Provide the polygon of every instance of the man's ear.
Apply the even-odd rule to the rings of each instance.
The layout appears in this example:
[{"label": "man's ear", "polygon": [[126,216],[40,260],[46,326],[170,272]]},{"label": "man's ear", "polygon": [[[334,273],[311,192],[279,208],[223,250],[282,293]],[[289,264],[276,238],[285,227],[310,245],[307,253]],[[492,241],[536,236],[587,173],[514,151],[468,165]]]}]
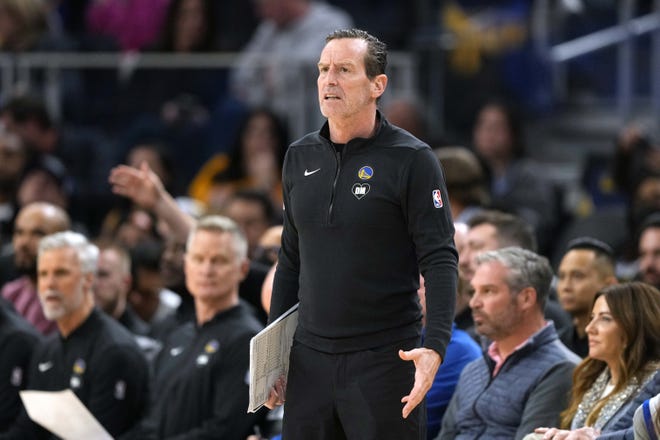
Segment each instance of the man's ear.
[{"label": "man's ear", "polygon": [[375,77],[371,82],[372,88],[372,97],[377,99],[384,93],[387,86],[388,78],[385,74],[380,74]]},{"label": "man's ear", "polygon": [[93,290],[94,282],[96,274],[90,272],[88,273],[83,274],[83,288],[87,291],[92,292]]},{"label": "man's ear", "polygon": [[240,278],[242,282],[246,277],[250,269],[250,260],[246,258],[240,264],[241,277]]},{"label": "man's ear", "polygon": [[519,304],[526,309],[532,308],[533,307],[537,307],[537,294],[536,290],[532,287],[526,287],[519,292],[517,296]]},{"label": "man's ear", "polygon": [[618,279],[614,276],[608,276],[605,280],[606,285],[608,286],[616,284],[618,284]]}]

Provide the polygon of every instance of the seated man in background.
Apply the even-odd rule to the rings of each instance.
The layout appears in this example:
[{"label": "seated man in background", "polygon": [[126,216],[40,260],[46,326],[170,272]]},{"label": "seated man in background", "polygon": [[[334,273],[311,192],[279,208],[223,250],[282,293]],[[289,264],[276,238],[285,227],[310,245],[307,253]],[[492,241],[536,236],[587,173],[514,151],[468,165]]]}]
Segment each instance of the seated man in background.
[{"label": "seated man in background", "polygon": [[[484,251],[499,249],[509,246],[514,246],[529,250],[537,253],[537,244],[534,230],[525,220],[515,215],[495,210],[484,210],[473,216],[468,222],[468,227],[466,243],[459,255],[459,273],[469,283],[475,271],[475,256]],[[547,319],[553,321],[555,328],[558,332],[571,324],[570,317],[561,307],[553,297],[554,290],[550,290],[545,302],[544,314]],[[456,321],[460,329],[471,330],[464,327],[472,321],[464,316],[470,314],[469,309],[462,312],[457,311]],[[483,338],[481,338],[482,349],[484,344]]]},{"label": "seated man in background", "polygon": [[138,345],[148,359],[152,361],[162,346],[159,342],[149,337],[150,327],[135,312],[127,300],[132,285],[131,266],[131,260],[128,251],[119,245],[113,244],[105,244],[100,246],[97,274],[93,288],[96,302],[105,313],[116,320],[132,333]]},{"label": "seated man in background", "polygon": [[133,310],[126,300],[132,284],[130,255],[127,250],[117,245],[101,245],[100,249],[97,275],[95,280],[94,291],[96,302],[103,311],[118,321],[132,333],[139,335],[148,335],[149,327]]},{"label": "seated man in background", "polygon": [[[58,391],[70,388],[111,436],[116,437],[127,432],[135,426],[145,412],[148,401],[149,370],[147,363],[129,332],[113,319],[95,309],[92,287],[97,266],[98,248],[90,243],[81,234],[67,231],[44,237],[39,244],[37,269],[39,297],[45,316],[57,323],[58,333],[52,336],[35,351],[28,376],[29,389],[43,391]],[[0,435],[0,439],[34,439],[50,438],[50,433],[30,420],[24,410],[7,433]]]},{"label": "seated man in background", "polygon": [[520,439],[537,426],[556,424],[560,412],[565,408],[572,382],[572,371],[580,359],[560,342],[553,323],[545,320],[543,312],[553,274],[547,259],[527,250],[510,247],[478,254],[475,259],[476,269],[471,284],[475,291],[470,303],[477,332],[493,341],[484,356],[468,364],[462,372],[455,392],[444,417],[440,434],[437,438],[442,440],[483,438],[494,439]]},{"label": "seated man in background", "polygon": [[568,242],[567,250],[560,263],[557,276],[558,280],[557,288],[560,304],[573,318],[572,325],[558,331],[560,338],[565,345],[583,359],[588,355],[589,350],[586,326],[590,321],[591,311],[596,293],[603,287],[616,283],[614,253],[610,246],[599,240],[588,237],[580,237]]},{"label": "seated man in background", "polygon": [[43,236],[68,229],[71,223],[68,214],[60,207],[44,202],[35,202],[21,208],[15,221],[12,240],[14,255],[14,266],[21,276],[5,284],[2,288],[2,296],[12,303],[17,312],[33,325],[43,334],[47,335],[52,333],[56,330],[54,323],[45,317],[38,298],[36,283],[37,250],[39,242]]},{"label": "seated man in background", "polygon": [[172,332],[156,361],[154,390],[159,392],[153,412],[145,424],[146,433],[141,438],[152,436],[159,438],[215,438],[243,440],[253,432],[253,426],[263,418],[265,412],[247,413],[248,397],[249,344],[251,338],[262,329],[248,306],[241,301],[238,294],[239,284],[248,271],[247,242],[235,223],[226,217],[210,216],[201,219],[193,229],[187,243],[184,266],[187,287],[194,299],[196,322],[185,324]]},{"label": "seated man in background", "polygon": [[638,276],[639,280],[651,285],[660,290],[660,211],[648,216],[642,223],[640,227],[638,245],[639,257],[639,272]]}]

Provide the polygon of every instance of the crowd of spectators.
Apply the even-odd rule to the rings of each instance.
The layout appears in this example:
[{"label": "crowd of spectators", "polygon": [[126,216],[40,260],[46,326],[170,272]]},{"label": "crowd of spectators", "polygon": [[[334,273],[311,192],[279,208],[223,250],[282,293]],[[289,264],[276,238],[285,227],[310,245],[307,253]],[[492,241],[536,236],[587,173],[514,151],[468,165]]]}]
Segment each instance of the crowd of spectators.
[{"label": "crowd of spectators", "polygon": [[[37,371],[60,349],[53,341],[96,332],[145,358],[112,361],[119,371],[137,364],[141,385],[115,375],[105,398],[131,402],[131,420],[122,417],[128,407],[117,404],[117,413],[94,413],[113,435],[140,438],[226,433],[221,438],[244,439],[249,435],[277,436],[281,414],[262,412],[246,418],[244,401],[247,342],[267,321],[271,278],[281,235],[281,170],[286,149],[299,133],[288,109],[296,105],[315,110],[316,92],[307,90],[304,103],[292,91],[301,83],[314,84],[314,68],[326,34],[338,27],[360,26],[384,39],[395,50],[412,49],[416,33],[402,31],[424,23],[399,1],[364,2],[293,0],[222,1],[209,0],[0,0],[0,51],[11,53],[54,51],[99,51],[188,53],[238,52],[235,69],[140,69],[119,74],[105,71],[71,71],[59,77],[64,97],[61,115],[54,115],[41,92],[44,78],[36,75],[30,89],[0,90],[0,338],[12,337],[12,345],[0,345],[0,368],[7,368],[12,387],[0,386],[0,401],[14,408],[0,411],[0,438],[18,438],[33,429],[24,414],[11,424],[21,409],[15,392],[41,384],[67,386],[70,372],[83,383],[70,385],[90,409],[104,406],[86,393],[87,371],[103,357],[72,358],[65,375],[47,384]],[[433,120],[416,99],[385,101],[383,116],[429,142],[444,169],[459,255],[459,288],[452,342],[428,398],[429,438],[476,438],[480,435],[507,438],[562,438],[573,430],[588,437],[630,438],[635,409],[659,392],[660,333],[652,318],[660,300],[660,137],[657,132],[634,125],[622,127],[605,166],[620,197],[618,222],[611,224],[595,205],[590,214],[568,209],[563,190],[525,150],[528,109],[543,107],[543,96],[518,96],[538,90],[530,82],[524,90],[488,86],[474,79],[482,62],[492,74],[493,54],[484,48],[467,47],[467,11],[481,2],[448,2],[442,8],[446,26],[465,38],[448,60],[465,76],[453,76],[454,86],[474,83],[451,138],[432,136]],[[85,258],[74,258],[83,304],[68,304],[63,318],[42,307],[43,277],[55,275],[36,270],[39,259],[53,252],[84,247],[75,237],[52,239],[40,250],[42,237],[73,230],[95,244],[97,270],[84,269]],[[214,292],[196,278],[204,261],[219,258],[208,243],[231,255],[231,267],[217,272],[232,282]],[[606,316],[626,343],[603,355],[596,349]],[[503,26],[515,30],[530,11],[524,2],[504,2],[515,12]],[[489,286],[498,285],[516,301],[489,309]],[[503,32],[496,52],[527,45]],[[488,327],[493,315],[511,323],[510,328]],[[185,374],[176,371],[179,354],[189,363]],[[295,64],[279,56],[297,46]],[[40,345],[35,362],[23,348]],[[232,363],[215,355],[227,345]],[[310,129],[319,129],[320,114],[312,113]],[[67,313],[84,319],[70,328]],[[531,273],[517,273],[523,260]],[[529,307],[523,305],[525,295],[533,290]],[[508,405],[498,405],[504,389]],[[528,367],[538,376],[519,374]],[[480,62],[475,50],[488,52]],[[192,369],[209,365],[203,374]],[[481,407],[472,405],[478,393]]]}]

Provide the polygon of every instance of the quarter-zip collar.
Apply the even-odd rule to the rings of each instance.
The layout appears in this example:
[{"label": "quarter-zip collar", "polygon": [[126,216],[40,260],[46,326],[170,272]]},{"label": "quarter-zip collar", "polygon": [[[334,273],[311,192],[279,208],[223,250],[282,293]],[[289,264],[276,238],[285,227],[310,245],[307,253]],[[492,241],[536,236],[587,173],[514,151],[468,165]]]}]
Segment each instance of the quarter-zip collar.
[{"label": "quarter-zip collar", "polygon": [[[343,150],[342,155],[343,157],[349,151],[355,151],[366,147],[371,144],[371,142],[377,138],[381,132],[383,127],[390,124],[384,117],[378,109],[376,112],[376,129],[374,135],[369,138],[355,138],[346,143]],[[329,124],[327,120],[319,132],[320,136],[327,141],[330,146],[335,147],[330,139]]]},{"label": "quarter-zip collar", "polygon": [[196,333],[202,333],[205,329],[213,327],[217,322],[233,318],[231,317],[239,316],[243,307],[242,299],[239,303],[227,309],[220,311],[211,319],[207,321],[200,325],[195,324]]},{"label": "quarter-zip collar", "polygon": [[84,338],[91,333],[92,329],[96,327],[97,323],[100,319],[100,311],[94,307],[90,313],[80,325],[72,331],[65,337],[58,331],[59,340],[64,343],[71,340],[80,338]]}]

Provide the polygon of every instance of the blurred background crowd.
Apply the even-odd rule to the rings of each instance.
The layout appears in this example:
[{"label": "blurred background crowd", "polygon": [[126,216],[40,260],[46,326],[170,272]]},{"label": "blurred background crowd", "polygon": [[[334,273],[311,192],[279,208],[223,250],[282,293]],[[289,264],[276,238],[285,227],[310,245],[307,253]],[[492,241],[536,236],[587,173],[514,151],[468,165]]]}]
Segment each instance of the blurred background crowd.
[{"label": "blurred background crowd", "polygon": [[627,243],[643,215],[657,207],[660,135],[657,127],[660,93],[651,73],[658,58],[658,16],[653,1],[568,1],[516,0],[493,3],[479,0],[355,2],[336,0],[325,3],[302,0],[211,1],[207,0],[1,0],[0,5],[0,88],[2,131],[0,242],[9,244],[16,208],[38,199],[55,202],[69,211],[77,225],[92,237],[131,233],[131,244],[159,237],[152,218],[138,215],[126,201],[112,195],[106,179],[111,168],[120,163],[135,165],[147,160],[173,195],[201,212],[223,212],[228,195],[239,188],[264,192],[278,208],[280,167],[288,143],[322,124],[315,93],[315,66],[325,33],[339,27],[358,26],[380,37],[390,46],[390,89],[381,103],[385,116],[437,148],[458,145],[477,154],[489,206],[521,214],[536,227],[542,252],[550,257],[582,229],[591,230],[612,245],[626,263],[634,260],[634,251]]},{"label": "blurred background crowd", "polygon": [[327,0],[0,0],[0,260],[0,286],[21,276],[21,237],[15,229],[17,213],[26,205],[40,201],[60,206],[71,218],[73,227],[104,247],[117,246],[129,253],[131,281],[126,299],[139,320],[135,331],[158,340],[171,329],[167,316],[191,317],[192,305],[182,280],[184,241],[170,232],[168,224],[137,200],[114,195],[107,178],[115,165],[124,164],[138,168],[146,163],[184,212],[197,218],[205,214],[223,214],[235,220],[247,237],[253,277],[245,279],[240,292],[265,322],[260,286],[277,255],[281,220],[281,168],[288,143],[322,125],[316,97],[316,65],[326,34],[337,28],[360,27],[388,43],[390,86],[380,105],[385,117],[430,144],[444,167],[454,220],[467,224],[476,212],[488,208],[515,214],[533,228],[539,253],[547,257],[556,270],[570,240],[587,235],[608,244],[614,252],[618,280],[638,278],[639,232],[642,222],[660,209],[660,14],[658,1],[568,0],[413,0]]}]

